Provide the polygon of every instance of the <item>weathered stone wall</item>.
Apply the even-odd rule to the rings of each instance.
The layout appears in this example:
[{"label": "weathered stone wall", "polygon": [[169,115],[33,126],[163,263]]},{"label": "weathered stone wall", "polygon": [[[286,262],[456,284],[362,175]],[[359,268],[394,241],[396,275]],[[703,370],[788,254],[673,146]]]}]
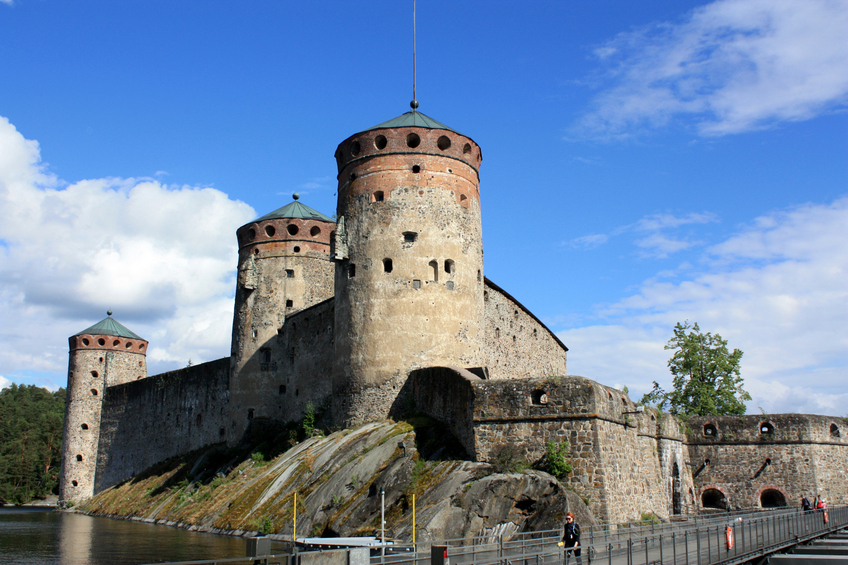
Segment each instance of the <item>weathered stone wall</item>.
[{"label": "weathered stone wall", "polygon": [[814,497],[817,492],[833,503],[845,504],[848,500],[845,468],[848,468],[848,444],[842,436],[841,420],[832,417],[792,414],[766,415],[702,417],[689,419],[688,443],[699,507],[715,502],[719,492],[724,496],[723,504],[742,508],[785,503],[790,506],[797,505],[802,496]]},{"label": "weathered stone wall", "polygon": [[[569,442],[568,459],[574,469],[562,481],[589,501],[591,511],[602,520],[618,522],[639,518],[642,512],[652,512],[664,518],[674,511],[674,487],[683,492],[692,484],[681,434],[671,416],[664,416],[668,422],[658,426],[655,414],[625,414],[636,411],[635,405],[621,392],[581,377],[572,376],[516,380],[481,380],[458,369],[440,368],[415,372],[415,399],[417,408],[448,424],[472,456],[481,461],[491,461],[503,449],[511,446],[518,447],[530,463],[538,463],[544,458],[547,443]],[[678,499],[678,513],[686,512],[687,507]],[[468,403],[474,406],[470,418],[466,411]],[[676,463],[678,476],[675,482],[672,471]]]},{"label": "weathered stone wall", "polygon": [[173,456],[184,454],[200,447],[225,440],[229,378],[229,357],[113,387],[107,389],[103,402],[94,486],[95,493],[133,476],[154,464]]},{"label": "weathered stone wall", "polygon": [[483,313],[483,266],[478,173],[481,152],[473,140],[450,130],[415,127],[398,127],[361,132],[342,142],[336,153],[339,167],[337,215],[345,221],[347,255],[337,261],[335,280],[336,304],[336,327],[334,380],[335,420],[345,425],[383,418],[391,412],[396,396],[404,387],[410,370],[435,366],[478,367],[480,330]]},{"label": "weathered stone wall", "polygon": [[483,365],[487,367],[490,379],[517,378],[528,378],[566,375],[566,359],[568,349],[548,328],[520,303],[498,286],[487,279],[484,294],[485,314],[482,347]]}]

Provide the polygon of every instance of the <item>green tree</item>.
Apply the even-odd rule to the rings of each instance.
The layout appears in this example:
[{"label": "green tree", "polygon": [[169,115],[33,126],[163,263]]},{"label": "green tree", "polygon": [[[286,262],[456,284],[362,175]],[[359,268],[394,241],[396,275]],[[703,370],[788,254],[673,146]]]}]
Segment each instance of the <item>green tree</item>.
[{"label": "green tree", "polygon": [[56,490],[58,485],[60,467],[65,399],[65,388],[52,393],[40,387],[14,384],[0,392],[0,502],[25,503],[37,497],[42,497]]},{"label": "green tree", "polygon": [[702,333],[697,323],[691,326],[686,322],[675,325],[674,336],[664,348],[674,352],[667,364],[673,376],[673,391],[665,392],[655,380],[653,389],[642,398],[641,403],[655,405],[661,409],[668,409],[672,414],[695,415],[721,415],[744,414],[746,410],[744,402],[752,399],[742,387],[743,380],[740,374],[740,363],[743,352],[737,349],[730,352],[727,347],[727,342],[718,334]]}]

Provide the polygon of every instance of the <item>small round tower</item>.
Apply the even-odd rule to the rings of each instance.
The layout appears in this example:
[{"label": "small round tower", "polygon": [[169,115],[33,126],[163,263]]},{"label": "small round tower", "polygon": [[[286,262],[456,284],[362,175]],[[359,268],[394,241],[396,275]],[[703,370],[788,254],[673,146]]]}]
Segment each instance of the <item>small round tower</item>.
[{"label": "small round tower", "polygon": [[479,183],[480,149],[473,140],[415,110],[347,138],[337,148],[339,241],[336,245],[335,300],[335,361],[333,381],[334,416],[340,424],[351,425],[388,416],[412,369],[431,366],[479,366],[479,343],[483,314],[483,255]]},{"label": "small round tower", "polygon": [[289,315],[333,296],[333,266],[330,260],[331,235],[336,226],[333,219],[301,203],[296,192],[293,202],[237,229],[239,249],[238,274],[233,325],[230,390],[230,426],[227,439],[231,444],[238,441],[246,429],[249,419],[266,416],[267,395],[278,387],[274,351],[277,333]]},{"label": "small round tower", "polygon": [[149,343],[112,318],[109,310],[107,318],[69,338],[69,365],[63,440],[63,453],[59,501],[63,502],[84,500],[94,495],[95,474],[99,440],[102,403],[108,387],[114,386],[147,377],[146,353]]}]

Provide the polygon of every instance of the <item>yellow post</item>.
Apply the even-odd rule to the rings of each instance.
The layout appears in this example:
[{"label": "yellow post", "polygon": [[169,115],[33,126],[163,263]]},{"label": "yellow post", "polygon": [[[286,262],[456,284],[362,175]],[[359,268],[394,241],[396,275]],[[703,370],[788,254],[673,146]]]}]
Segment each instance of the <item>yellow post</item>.
[{"label": "yellow post", "polygon": [[415,494],[412,494],[412,508],[413,518],[412,533],[413,549],[415,548],[416,540],[416,515],[415,498]]},{"label": "yellow post", "polygon": [[295,490],[294,497],[294,512],[293,535],[293,542],[295,542],[296,544],[296,540],[297,508],[297,495]]}]

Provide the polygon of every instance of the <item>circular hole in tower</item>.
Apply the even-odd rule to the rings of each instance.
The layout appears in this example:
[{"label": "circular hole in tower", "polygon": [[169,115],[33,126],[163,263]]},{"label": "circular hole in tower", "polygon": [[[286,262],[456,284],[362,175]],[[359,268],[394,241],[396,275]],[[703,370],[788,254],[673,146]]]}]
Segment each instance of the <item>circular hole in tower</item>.
[{"label": "circular hole in tower", "polygon": [[127,342],[125,346],[127,349],[131,349],[133,344],[131,343],[133,342]]},{"label": "circular hole in tower", "polygon": [[361,149],[361,147],[359,141],[354,141],[351,145],[351,152],[352,156],[356,156],[360,153]]},{"label": "circular hole in tower", "polygon": [[93,396],[97,396],[98,395],[98,391],[95,389],[91,389],[91,392]]},{"label": "circular hole in tower", "polygon": [[97,371],[91,371],[91,374],[92,378],[98,378],[99,375]]},{"label": "circular hole in tower", "polygon": [[318,236],[321,232],[320,228],[317,226],[313,226],[310,230],[310,235],[314,237]]},{"label": "circular hole in tower", "polygon": [[99,338],[101,339],[98,339],[98,343],[100,346],[104,346],[105,344],[105,340],[103,338]]},{"label": "circular hole in tower", "polygon": [[89,428],[86,422],[81,424],[81,429],[84,430],[88,430]]},{"label": "circular hole in tower", "polygon": [[469,154],[471,151],[471,147],[469,143],[466,143],[463,148],[463,153],[465,154]]},{"label": "circular hole in tower", "polygon": [[275,230],[274,226],[270,225],[269,225],[265,227],[265,232],[268,237],[273,237],[275,234]]},{"label": "circular hole in tower", "polygon": [[83,345],[88,346],[90,342],[89,341],[87,338],[83,338],[82,341]]},{"label": "circular hole in tower", "polygon": [[374,142],[375,147],[379,150],[380,150],[384,149],[387,145],[387,138],[383,135],[377,135]]},{"label": "circular hole in tower", "polygon": [[76,454],[76,461],[80,462],[84,460],[83,459],[82,455],[78,454],[77,456]]},{"label": "circular hole in tower", "polygon": [[300,247],[298,246],[296,246],[293,248],[293,252],[298,253],[300,252]]},{"label": "circular hole in tower", "polygon": [[248,230],[247,237],[248,241],[252,241],[255,239],[256,235],[256,231],[252,228]]},{"label": "circular hole in tower", "polygon": [[420,165],[413,165],[412,170],[413,173],[420,173],[421,168]]},{"label": "circular hole in tower", "polygon": [[451,147],[451,139],[446,136],[440,136],[437,141],[437,145],[442,151],[446,150]]},{"label": "circular hole in tower", "polygon": [[293,224],[289,224],[286,228],[287,232],[291,235],[296,235],[299,231],[299,227]]},{"label": "circular hole in tower", "polygon": [[112,344],[113,347],[116,347],[120,345],[120,341],[118,340],[114,340]]},{"label": "circular hole in tower", "polygon": [[407,136],[407,145],[411,148],[415,148],[419,146],[421,141],[419,135],[415,133],[409,133]]},{"label": "circular hole in tower", "polygon": [[72,485],[75,487],[79,486],[78,485],[78,481],[74,480],[72,480]]},{"label": "circular hole in tower", "polygon": [[145,346],[144,344],[139,344],[138,350],[139,348],[139,350],[143,350]]}]

